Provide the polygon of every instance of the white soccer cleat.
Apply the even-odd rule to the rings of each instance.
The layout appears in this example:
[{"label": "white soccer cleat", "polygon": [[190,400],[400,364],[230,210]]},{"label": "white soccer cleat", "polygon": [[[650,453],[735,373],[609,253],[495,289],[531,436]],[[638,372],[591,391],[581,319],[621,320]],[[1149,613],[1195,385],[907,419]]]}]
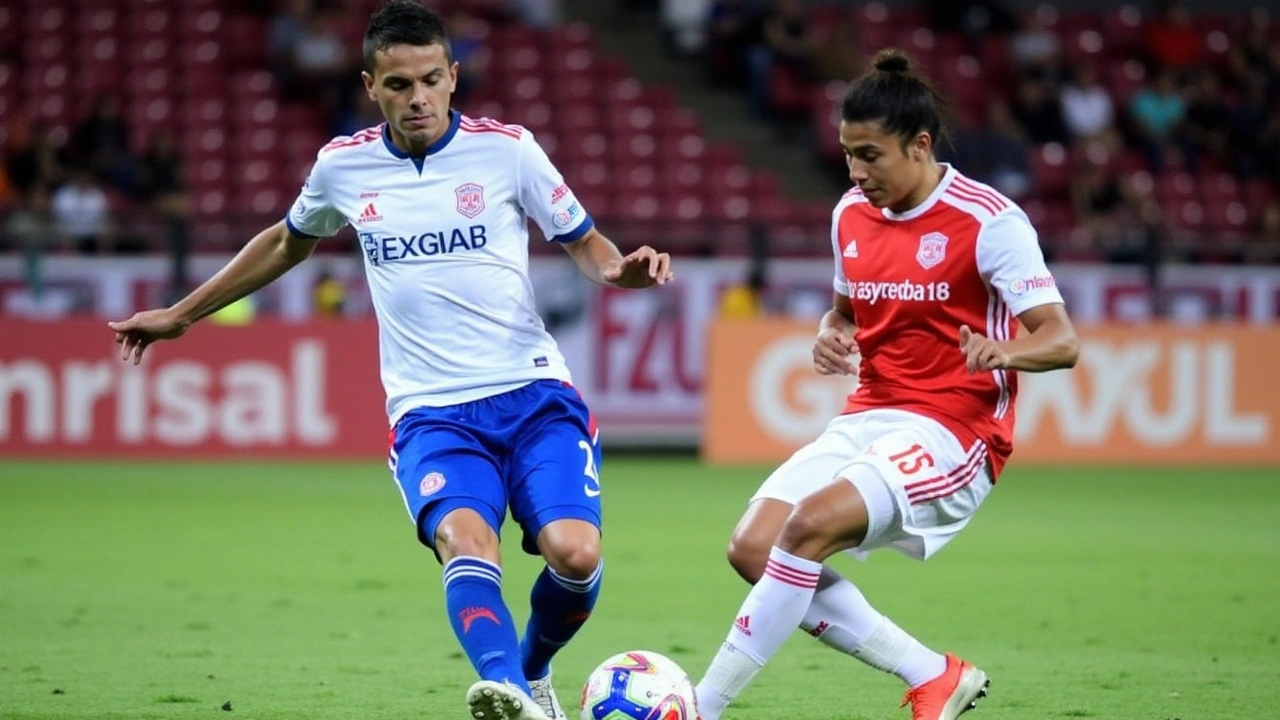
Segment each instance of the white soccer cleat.
[{"label": "white soccer cleat", "polygon": [[551,720],[533,700],[515,684],[483,680],[472,685],[467,694],[466,700],[471,717],[475,720]]},{"label": "white soccer cleat", "polygon": [[532,693],[532,698],[547,716],[551,720],[569,720],[558,701],[551,679],[551,673],[539,680],[528,680]]}]

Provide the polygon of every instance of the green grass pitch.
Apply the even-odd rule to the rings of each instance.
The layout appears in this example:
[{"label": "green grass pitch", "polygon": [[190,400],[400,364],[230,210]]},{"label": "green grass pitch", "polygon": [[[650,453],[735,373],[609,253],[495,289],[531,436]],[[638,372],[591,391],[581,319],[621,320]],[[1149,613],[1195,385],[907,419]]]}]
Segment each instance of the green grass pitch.
[{"label": "green grass pitch", "polygon": [[[0,718],[6,720],[195,718],[388,720],[465,718],[463,695],[474,675],[455,644],[443,613],[438,566],[415,540],[385,466],[369,464],[166,464],[0,462]],[[923,564],[883,551],[864,564],[845,557],[836,560],[877,606],[927,643],[979,662],[993,677],[992,695],[970,716],[977,720],[1084,718],[1211,720],[1280,718],[1280,472],[1274,469],[1052,470],[1017,466],[1017,460],[969,529],[939,556]],[[697,678],[725,635],[746,589],[723,561],[726,536],[766,468],[712,469],[685,458],[613,456],[604,462],[606,585],[595,616],[554,664],[561,699],[572,706],[587,671],[610,653],[649,648],[670,655]],[[725,720],[874,720],[899,718],[900,683],[797,633]],[[539,566],[507,534],[506,595],[520,624],[527,613],[526,591]]]}]

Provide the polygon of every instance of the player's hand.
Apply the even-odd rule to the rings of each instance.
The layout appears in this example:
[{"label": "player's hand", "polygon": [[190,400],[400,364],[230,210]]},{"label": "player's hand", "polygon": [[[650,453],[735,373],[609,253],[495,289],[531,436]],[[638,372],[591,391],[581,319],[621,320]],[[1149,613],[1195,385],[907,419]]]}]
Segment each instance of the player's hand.
[{"label": "player's hand", "polygon": [[967,370],[971,374],[983,371],[1009,368],[1010,359],[999,343],[989,338],[974,332],[966,325],[961,325],[959,336],[959,347],[961,352],[965,357]]},{"label": "player's hand", "polygon": [[814,365],[819,374],[828,375],[857,375],[858,369],[853,359],[859,352],[852,328],[841,330],[826,328],[819,333],[813,348]]},{"label": "player's hand", "polygon": [[666,284],[675,278],[671,268],[671,259],[669,253],[660,253],[646,245],[625,256],[622,260],[604,268],[602,276],[605,281],[618,287],[637,289]]},{"label": "player's hand", "polygon": [[169,309],[156,309],[137,313],[127,320],[108,323],[108,327],[115,332],[115,342],[121,346],[121,360],[128,361],[132,358],[133,365],[138,365],[146,348],[157,340],[177,338],[187,331],[189,324],[176,318]]}]

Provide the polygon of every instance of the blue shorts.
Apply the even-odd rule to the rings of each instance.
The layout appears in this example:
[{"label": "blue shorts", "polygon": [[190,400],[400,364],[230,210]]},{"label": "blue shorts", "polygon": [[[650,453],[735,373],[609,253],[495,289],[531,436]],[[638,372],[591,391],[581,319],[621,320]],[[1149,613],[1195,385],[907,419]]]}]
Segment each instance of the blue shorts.
[{"label": "blue shorts", "polygon": [[391,432],[389,462],[421,542],[433,548],[437,526],[447,513],[460,508],[475,510],[499,533],[508,508],[524,531],[523,550],[537,555],[536,536],[548,523],[563,519],[579,519],[601,527],[600,485],[598,475],[601,456],[596,422],[575,388],[558,380],[541,380],[505,393],[458,405],[415,408],[401,417]]}]

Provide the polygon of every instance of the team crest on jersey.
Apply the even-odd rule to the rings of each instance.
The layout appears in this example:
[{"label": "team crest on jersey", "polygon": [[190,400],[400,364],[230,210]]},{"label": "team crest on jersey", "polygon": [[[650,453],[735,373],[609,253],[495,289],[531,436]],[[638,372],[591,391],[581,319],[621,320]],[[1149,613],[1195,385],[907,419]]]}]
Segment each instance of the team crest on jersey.
[{"label": "team crest on jersey", "polygon": [[926,269],[930,269],[942,262],[945,258],[945,254],[948,237],[942,233],[932,232],[921,236],[916,258],[921,266]]},{"label": "team crest on jersey", "polygon": [[474,183],[467,183],[457,187],[455,191],[457,202],[456,208],[459,213],[469,218],[474,218],[485,209],[483,194],[483,187]]},{"label": "team crest on jersey", "polygon": [[377,267],[379,264],[379,242],[378,238],[374,233],[364,232],[358,233],[362,248],[371,266]]},{"label": "team crest on jersey", "polygon": [[420,495],[424,497],[434,494],[444,487],[446,481],[444,475],[438,472],[430,472],[421,480],[419,488]]}]

